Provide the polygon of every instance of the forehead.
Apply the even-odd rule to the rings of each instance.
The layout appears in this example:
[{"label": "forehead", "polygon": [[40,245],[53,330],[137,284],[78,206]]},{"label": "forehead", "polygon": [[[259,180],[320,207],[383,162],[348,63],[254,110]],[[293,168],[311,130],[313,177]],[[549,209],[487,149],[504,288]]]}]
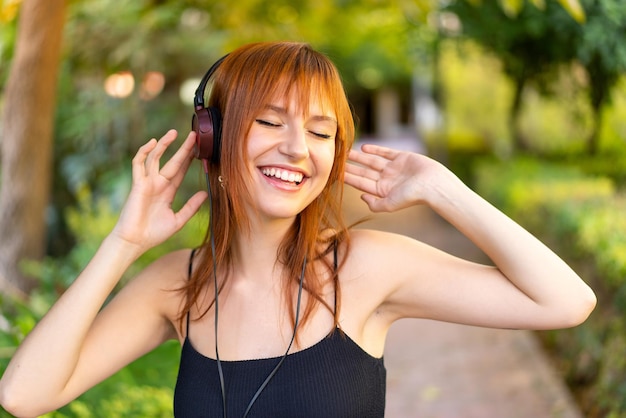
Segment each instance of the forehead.
[{"label": "forehead", "polygon": [[293,84],[286,88],[275,90],[264,107],[269,108],[283,109],[291,113],[303,114],[306,116],[310,115],[327,116],[336,118],[336,110],[328,90],[323,88],[320,83],[311,83],[308,89],[297,86]]}]

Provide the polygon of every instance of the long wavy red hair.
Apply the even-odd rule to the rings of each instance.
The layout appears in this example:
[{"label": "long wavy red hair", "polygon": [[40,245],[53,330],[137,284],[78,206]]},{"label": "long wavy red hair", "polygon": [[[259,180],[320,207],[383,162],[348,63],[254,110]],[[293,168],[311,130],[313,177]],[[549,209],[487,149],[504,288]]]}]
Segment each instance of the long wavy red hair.
[{"label": "long wavy red hair", "polygon": [[[336,246],[342,245],[344,254],[349,244],[346,224],[342,216],[343,176],[348,152],[354,139],[354,123],[351,110],[337,69],[326,56],[312,49],[308,44],[291,42],[264,42],[245,45],[230,53],[219,66],[212,77],[212,85],[208,105],[218,107],[222,114],[222,145],[219,165],[210,165],[209,180],[213,196],[213,225],[215,252],[213,259],[208,231],[194,261],[195,268],[186,286],[182,289],[186,295],[180,318],[181,322],[206,288],[212,282],[214,262],[219,273],[219,289],[224,286],[232,269],[233,258],[231,248],[235,235],[249,232],[249,220],[243,204],[249,195],[241,173],[245,171],[246,147],[247,134],[254,120],[275,98],[296,94],[301,111],[307,111],[310,97],[320,97],[319,103],[328,103],[337,117],[338,129],[336,134],[334,162],[328,182],[319,196],[297,216],[293,225],[282,241],[277,262],[283,264],[284,278],[283,295],[288,307],[294,305],[293,283],[299,281],[304,261],[308,259],[304,279],[304,288],[310,296],[302,314],[301,324],[305,324],[319,303],[334,312],[337,327],[340,304],[340,291],[332,258],[327,256]],[[334,280],[336,303],[334,308],[328,305],[321,295],[330,280]],[[227,187],[220,187],[217,179],[220,175],[227,179]],[[291,320],[295,321],[293,309],[289,309]],[[211,303],[201,315],[207,314]],[[320,265],[327,271],[320,271]]]}]

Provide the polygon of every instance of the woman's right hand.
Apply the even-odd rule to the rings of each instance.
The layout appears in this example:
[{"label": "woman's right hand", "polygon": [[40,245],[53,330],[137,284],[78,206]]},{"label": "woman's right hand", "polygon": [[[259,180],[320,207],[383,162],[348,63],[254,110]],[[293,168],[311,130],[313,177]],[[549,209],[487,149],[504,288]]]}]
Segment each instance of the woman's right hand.
[{"label": "woman's right hand", "polygon": [[161,168],[160,160],[167,148],[173,143],[177,136],[176,130],[170,130],[159,140],[152,139],[140,147],[132,162],[132,187],[119,219],[110,236],[120,239],[135,248],[139,254],[165,241],[184,226],[198,210],[207,196],[207,191],[196,192],[176,213],[172,208],[173,200],[193,158],[192,152],[195,141],[195,133],[191,132],[174,155]]}]

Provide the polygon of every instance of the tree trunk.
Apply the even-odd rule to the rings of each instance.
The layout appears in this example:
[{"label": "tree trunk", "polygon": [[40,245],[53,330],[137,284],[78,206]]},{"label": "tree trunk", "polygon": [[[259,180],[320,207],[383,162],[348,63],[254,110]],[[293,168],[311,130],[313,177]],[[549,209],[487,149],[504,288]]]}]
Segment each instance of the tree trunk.
[{"label": "tree trunk", "polygon": [[20,261],[41,258],[45,253],[46,229],[45,212],[50,196],[53,131],[58,73],[66,5],[66,0],[24,0],[21,7],[15,53],[5,90],[2,119],[2,137],[0,141],[2,171],[0,181],[0,277],[0,292],[28,292],[35,284],[20,271]]},{"label": "tree trunk", "polygon": [[602,128],[604,109],[605,104],[609,98],[611,87],[617,83],[618,76],[612,77],[608,74],[602,72],[599,59],[595,59],[586,68],[590,78],[589,97],[590,106],[592,111],[593,122],[592,129],[587,139],[587,150],[589,154],[593,155],[598,154],[600,142],[600,132]]},{"label": "tree trunk", "polygon": [[509,127],[509,131],[512,137],[514,151],[528,151],[528,146],[521,130],[519,120],[521,113],[523,101],[523,94],[526,83],[525,78],[514,79],[514,91],[512,103],[510,110],[508,123]]}]

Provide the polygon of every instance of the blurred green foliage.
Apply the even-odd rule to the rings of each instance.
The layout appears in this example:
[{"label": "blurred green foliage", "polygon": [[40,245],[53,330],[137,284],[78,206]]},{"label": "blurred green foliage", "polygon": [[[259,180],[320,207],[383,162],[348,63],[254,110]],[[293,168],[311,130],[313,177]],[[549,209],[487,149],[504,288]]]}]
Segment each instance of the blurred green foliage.
[{"label": "blurred green foliage", "polygon": [[515,13],[511,13],[511,8],[502,7],[502,2],[491,1],[453,0],[442,9],[454,13],[460,20],[460,30],[451,32],[450,36],[458,36],[474,40],[499,59],[503,71],[513,83],[513,93],[509,110],[508,122],[515,147],[520,150],[528,149],[526,134],[521,128],[520,115],[524,106],[526,90],[532,85],[535,91],[551,96],[559,93],[557,79],[562,71],[568,67],[580,72],[584,72],[586,97],[591,111],[592,128],[587,135],[586,148],[589,153],[597,153],[599,149],[599,139],[604,108],[610,103],[614,89],[626,70],[626,47],[621,40],[626,29],[626,7],[622,0],[580,0],[586,16],[584,22],[578,21],[562,7],[554,2],[541,2],[541,7],[536,3],[515,0]]},{"label": "blurred green foliage", "polygon": [[598,294],[599,305],[588,321],[582,325],[569,330],[541,332],[543,339],[555,355],[555,362],[575,391],[587,417],[623,417],[626,409],[626,362],[623,357],[626,347],[626,219],[626,194],[608,177],[589,174],[579,164],[565,163],[542,163],[534,159],[520,159],[483,162],[476,166],[476,188],[482,195],[522,224],[548,241],[573,265]]},{"label": "blurred green foliage", "polygon": [[[425,140],[430,149],[443,145],[450,155],[469,153],[495,154],[503,159],[515,154],[511,134],[507,126],[507,116],[514,91],[513,83],[502,73],[502,63],[477,43],[470,41],[459,42],[450,40],[442,43],[440,57],[441,76],[445,99],[443,125],[425,133]],[[529,88],[525,94],[525,105],[520,116],[523,131],[531,154],[542,158],[561,159],[575,159],[576,163],[595,168],[598,173],[612,172],[611,177],[618,178],[623,176],[626,172],[622,155],[626,149],[626,83],[623,76],[614,88],[611,105],[604,111],[602,128],[600,132],[598,154],[591,156],[586,151],[586,140],[592,128],[592,111],[587,99],[584,75],[575,69],[559,72],[552,82],[551,89],[558,93],[547,97],[534,88]]]}]

